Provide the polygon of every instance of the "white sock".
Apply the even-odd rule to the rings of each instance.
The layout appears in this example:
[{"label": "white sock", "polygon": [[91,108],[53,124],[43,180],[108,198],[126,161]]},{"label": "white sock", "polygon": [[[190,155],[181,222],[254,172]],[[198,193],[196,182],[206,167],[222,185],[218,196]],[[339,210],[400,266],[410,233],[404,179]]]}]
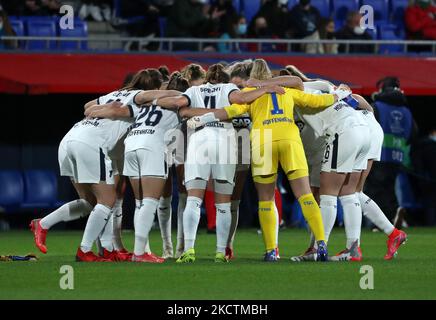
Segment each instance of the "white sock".
[{"label": "white sock", "polygon": [[334,226],[336,220],[337,212],[337,198],[336,196],[326,195],[320,195],[320,206],[325,233],[325,237],[326,241],[327,242]]},{"label": "white sock", "polygon": [[114,248],[113,243],[113,221],[114,215],[112,210],[108,220],[106,224],[100,237],[99,237],[101,245],[103,248],[110,252],[112,252]]},{"label": "white sock", "polygon": [[148,241],[149,233],[152,227],[156,213],[157,207],[159,203],[157,199],[149,198],[143,198],[142,201],[142,205],[138,211],[136,212],[137,216],[135,220],[136,221],[135,228],[135,235],[134,254],[138,256],[143,255],[146,250],[146,245]]},{"label": "white sock", "polygon": [[54,225],[60,222],[66,222],[76,220],[82,217],[88,216],[93,208],[86,200],[82,199],[78,199],[67,203],[63,205],[48,215],[41,219],[40,224],[43,229],[50,229]]},{"label": "white sock", "polygon": [[231,203],[229,202],[227,203],[215,204],[216,210],[216,229],[217,243],[217,247],[216,251],[218,252],[225,253],[225,251],[230,232],[231,224],[232,220],[231,207]]},{"label": "white sock", "polygon": [[239,215],[239,210],[240,200],[232,200],[231,203],[231,223],[228,241],[227,242],[227,247],[232,248],[233,248],[233,244],[236,231],[238,223]]},{"label": "white sock", "polygon": [[185,210],[183,214],[183,220],[184,242],[184,250],[185,252],[190,249],[194,247],[197,231],[198,226],[200,218],[202,199],[197,197],[189,196],[187,198]]},{"label": "white sock", "polygon": [[171,196],[165,198],[163,197],[160,198],[158,209],[158,217],[161,234],[162,239],[164,248],[172,248],[171,233],[171,220],[172,210],[171,206],[172,198]]},{"label": "white sock", "polygon": [[347,240],[346,248],[350,248],[357,239],[359,246],[361,232],[362,216],[362,212],[359,199],[355,194],[350,194],[352,195],[340,196],[339,199],[343,208],[344,216],[344,223]]},{"label": "white sock", "polygon": [[104,228],[107,223],[112,210],[112,209],[108,207],[101,204],[97,204],[91,212],[86,225],[81,244],[81,249],[84,253],[91,251],[94,242],[102,232]]},{"label": "white sock", "polygon": [[[138,213],[142,205],[142,200],[135,199],[135,203],[134,220],[134,227],[136,231],[136,225],[137,221],[136,220],[138,216]],[[149,243],[148,239],[145,246],[145,251],[146,253],[150,253],[151,252],[149,244]]]},{"label": "white sock", "polygon": [[120,250],[124,249],[124,246],[122,242],[122,222],[123,214],[122,210],[123,200],[121,199],[117,199],[114,206],[113,211],[113,243],[115,250]]},{"label": "white sock", "polygon": [[179,193],[179,197],[177,213],[177,246],[176,244],[177,251],[183,251],[184,246],[184,242],[183,221],[183,213],[185,209],[186,205],[187,195],[186,193]]},{"label": "white sock", "polygon": [[368,219],[388,236],[392,233],[395,228],[379,207],[375,201],[370,198],[362,192],[360,192],[355,194],[358,196],[363,213],[364,216],[368,218]]}]

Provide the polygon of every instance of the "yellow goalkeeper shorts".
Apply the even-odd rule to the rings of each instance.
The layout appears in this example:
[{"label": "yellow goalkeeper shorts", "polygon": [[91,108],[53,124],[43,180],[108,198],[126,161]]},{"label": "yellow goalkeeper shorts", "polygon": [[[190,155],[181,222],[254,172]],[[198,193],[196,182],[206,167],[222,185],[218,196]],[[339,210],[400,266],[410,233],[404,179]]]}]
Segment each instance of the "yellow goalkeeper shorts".
[{"label": "yellow goalkeeper shorts", "polygon": [[252,146],[252,155],[251,159],[252,163],[252,175],[255,182],[267,184],[275,182],[279,163],[287,176],[288,180],[292,180],[307,176],[308,176],[308,167],[302,143],[294,140],[278,140],[258,146]]}]

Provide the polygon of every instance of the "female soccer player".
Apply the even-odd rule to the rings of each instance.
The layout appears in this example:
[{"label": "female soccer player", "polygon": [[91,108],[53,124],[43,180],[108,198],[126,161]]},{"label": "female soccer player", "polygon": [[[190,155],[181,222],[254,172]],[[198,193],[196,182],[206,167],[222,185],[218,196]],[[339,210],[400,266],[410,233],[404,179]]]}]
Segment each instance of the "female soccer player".
[{"label": "female soccer player", "polygon": [[[123,109],[127,115],[124,120],[116,120],[93,118],[87,118],[75,124],[62,140],[59,147],[59,163],[62,176],[69,176],[81,200],[69,202],[47,216],[40,220],[33,220],[31,226],[35,236],[35,243],[42,252],[46,252],[45,238],[49,228],[60,221],[69,221],[77,219],[90,213],[81,244],[77,252],[76,259],[80,261],[101,261],[106,260],[95,255],[91,250],[93,243],[101,233],[110,217],[116,196],[113,180],[112,162],[108,155],[113,151],[119,141],[123,139],[128,128],[132,123],[130,119],[141,110],[137,107],[146,102],[148,93],[140,89],[158,89],[160,85],[158,70],[146,69],[138,72],[127,87],[118,90],[101,97],[86,104],[87,112],[108,108],[108,106],[117,107],[121,104],[125,105]],[[125,256],[121,257],[116,251],[107,258],[111,260],[125,260]],[[160,91],[153,91],[154,97]]]},{"label": "female soccer player", "polygon": [[[198,112],[205,115],[188,120],[188,124],[193,127],[198,127],[205,124],[224,120],[249,112],[253,123],[251,134],[252,162],[252,173],[259,196],[259,219],[261,224],[266,250],[264,261],[277,261],[276,248],[276,229],[277,221],[273,203],[278,164],[280,163],[286,173],[292,189],[302,208],[303,213],[318,241],[318,259],[325,262],[328,258],[327,248],[324,239],[324,230],[320,210],[310,190],[306,160],[298,129],[293,120],[293,111],[294,105],[313,107],[326,107],[331,105],[344,95],[341,91],[336,95],[311,95],[295,89],[284,89],[284,94],[279,95],[275,93],[265,94],[252,103],[243,105],[234,105],[210,113]],[[260,80],[270,79],[272,75],[265,61],[260,59],[254,61],[251,77]]]},{"label": "female soccer player", "polygon": [[[225,253],[231,222],[231,196],[233,192],[236,150],[234,130],[230,123],[219,122],[205,127],[201,130],[193,133],[189,138],[185,168],[185,183],[188,193],[186,208],[183,214],[184,246],[184,254],[176,261],[183,263],[195,261],[195,253],[194,246],[200,215],[200,210],[208,180],[210,176],[214,181],[215,198],[217,211],[217,246],[215,262],[228,262]],[[243,93],[233,84],[229,84],[229,76],[222,65],[218,64],[210,66],[207,73],[205,85],[191,87],[181,97],[163,99],[159,99],[158,104],[164,107],[172,106],[208,109],[220,109],[233,103],[245,103],[254,100],[266,92],[263,88],[251,92]]]},{"label": "female soccer player", "polygon": [[[134,193],[138,210],[136,210],[134,219],[135,229],[135,246],[132,261],[139,262],[161,263],[165,260],[152,255],[146,252],[145,248],[148,241],[148,236],[154,220],[155,214],[168,174],[168,164],[165,139],[167,134],[176,127],[179,123],[178,115],[175,111],[164,109],[157,105],[153,105],[142,108],[128,134],[125,140],[125,163],[123,173],[129,177]],[[188,83],[186,79],[182,78],[178,74],[174,74],[168,85],[168,89],[173,89],[179,91],[185,91],[188,87]],[[100,117],[115,116],[119,117],[125,115],[116,111],[122,111],[122,108],[117,109],[110,109],[110,112],[94,113],[94,115]]]}]

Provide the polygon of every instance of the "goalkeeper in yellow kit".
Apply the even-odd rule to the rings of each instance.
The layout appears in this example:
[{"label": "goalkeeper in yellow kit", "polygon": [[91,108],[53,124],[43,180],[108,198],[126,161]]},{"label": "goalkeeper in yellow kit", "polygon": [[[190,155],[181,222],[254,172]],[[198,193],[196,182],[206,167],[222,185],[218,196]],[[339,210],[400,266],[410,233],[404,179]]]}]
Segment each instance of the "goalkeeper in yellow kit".
[{"label": "goalkeeper in yellow kit", "polygon": [[[339,98],[335,95],[311,95],[299,90],[285,88],[283,94],[270,93],[262,96],[250,104],[242,105],[232,105],[228,107],[191,118],[187,124],[192,128],[199,127],[207,123],[229,119],[245,113],[249,114],[252,120],[251,141],[251,156],[252,174],[259,197],[259,218],[266,249],[264,261],[276,261],[276,237],[277,217],[274,211],[274,191],[276,183],[278,164],[280,163],[290,183],[292,190],[302,209],[303,214],[316,238],[318,246],[317,261],[327,261],[328,257],[324,234],[324,230],[320,210],[311,192],[308,176],[308,167],[298,128],[293,119],[293,110],[294,106],[319,108],[331,106]],[[265,61],[259,59],[254,62],[252,76],[262,70],[259,78],[263,77],[262,73],[268,73],[269,69]]]}]

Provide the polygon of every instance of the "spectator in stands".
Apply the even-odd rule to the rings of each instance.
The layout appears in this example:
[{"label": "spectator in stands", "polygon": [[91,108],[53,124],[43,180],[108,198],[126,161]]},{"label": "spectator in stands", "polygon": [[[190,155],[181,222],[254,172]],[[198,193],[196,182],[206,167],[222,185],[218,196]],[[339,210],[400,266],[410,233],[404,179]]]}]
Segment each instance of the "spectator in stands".
[{"label": "spectator in stands", "polygon": [[412,146],[411,155],[413,166],[415,170],[420,177],[418,184],[419,186],[419,193],[422,198],[426,225],[432,226],[436,225],[436,127],[434,124],[429,133],[429,134],[416,143],[415,146]]},{"label": "spectator in stands", "polygon": [[[236,17],[233,22],[231,28],[226,32],[221,35],[220,39],[241,38],[246,38],[247,34],[247,29],[248,29],[246,17],[242,15]],[[229,52],[233,49],[238,52],[247,50],[247,46],[243,43],[238,43],[230,44],[222,42],[218,44],[218,52]]]},{"label": "spectator in stands", "polygon": [[231,33],[235,19],[237,19],[238,15],[235,8],[234,8],[232,0],[216,0],[210,7],[209,11],[209,15],[211,15],[215,12],[219,12],[220,14],[215,23],[217,27],[217,32],[221,35],[225,33]]},{"label": "spectator in stands", "polygon": [[25,0],[24,5],[24,9],[22,10],[22,14],[25,16],[41,16],[46,15],[46,11],[43,9],[42,4],[40,0]]},{"label": "spectator in stands", "polygon": [[175,0],[153,0],[153,4],[158,8],[161,16],[167,17],[169,14],[175,2]]},{"label": "spectator in stands", "polygon": [[382,151],[381,160],[374,163],[366,184],[365,193],[378,204],[387,217],[391,219],[395,216],[397,209],[402,210],[398,204],[398,200],[395,193],[395,182],[397,177],[404,167],[408,158],[409,146],[416,137],[418,129],[411,113],[407,105],[407,100],[403,92],[400,88],[400,83],[398,78],[394,77],[387,77],[377,82],[377,87],[381,89],[373,95],[374,104],[373,106],[375,116],[382,127],[384,132],[384,141]]},{"label": "spectator in stands", "polygon": [[[321,16],[319,11],[316,7],[312,6],[310,0],[300,0],[298,4],[293,7],[289,13],[289,23],[288,30],[290,38],[298,39],[313,40],[315,41],[320,39],[318,29],[320,22]],[[321,46],[314,44],[315,45],[302,45],[300,48],[301,51],[308,53],[320,53]]]},{"label": "spectator in stands", "polygon": [[[321,40],[331,40],[336,39],[335,30],[335,24],[334,20],[330,18],[328,19],[323,18],[321,21],[319,29],[319,35]],[[321,46],[319,46],[319,53],[332,54],[337,54],[338,52],[338,44],[324,44]]]},{"label": "spectator in stands", "polygon": [[[360,23],[362,16],[358,11],[352,11],[347,14],[346,24],[342,29],[337,32],[336,37],[337,39],[354,40],[372,40],[371,35],[364,29],[360,25]],[[373,52],[373,46],[366,44],[353,44],[349,46],[349,53],[366,53]],[[346,45],[339,45],[339,52],[346,52]]]},{"label": "spectator in stands", "polygon": [[255,22],[257,18],[262,17],[265,19],[270,31],[272,35],[279,37],[284,37],[286,30],[285,26],[287,21],[287,0],[284,1],[280,0],[263,0],[260,8],[252,20],[250,24],[249,29],[253,29]]},{"label": "spectator in stands", "polygon": [[23,14],[24,6],[24,2],[20,1],[0,0],[0,6],[2,6],[4,11],[8,13],[7,14],[11,16],[12,15],[19,16]]},{"label": "spectator in stands", "polygon": [[432,4],[432,0],[416,0],[406,9],[405,16],[405,21],[407,30],[410,38],[417,39],[436,40],[436,6]]},{"label": "spectator in stands", "polygon": [[41,0],[42,10],[44,10],[46,14],[47,15],[51,16],[55,16],[60,14],[59,9],[60,11],[61,4],[59,0]]},{"label": "spectator in stands", "polygon": [[[83,20],[87,19],[90,16],[92,20],[99,22],[107,21],[111,21],[111,12],[112,0],[82,0],[82,5],[79,10],[79,17]],[[136,1],[128,1],[131,2],[138,2]],[[140,2],[140,0],[137,1]]]},{"label": "spectator in stands", "polygon": [[[130,36],[137,37],[151,38],[160,36],[160,26],[159,21],[160,9],[156,6],[155,6],[151,0],[139,0],[137,1],[121,0],[120,13],[122,17],[142,17],[142,19],[126,24],[125,29]],[[153,51],[159,49],[159,44],[155,42],[150,42],[140,49],[152,50]],[[137,43],[133,43],[129,50],[137,50]]]},{"label": "spectator in stands", "polygon": [[[3,9],[1,5],[0,6],[0,37],[3,36],[14,36],[16,35],[9,22],[9,21],[8,17],[6,13]],[[7,40],[3,40],[1,41],[0,42],[0,50],[3,49],[9,49],[16,48],[17,44],[16,41]]]},{"label": "spectator in stands", "polygon": [[[168,17],[167,32],[166,36],[170,37],[189,38],[205,36],[205,31],[210,30],[210,23],[212,23],[221,17],[226,12],[214,10],[211,14],[207,13],[209,8],[204,5],[205,0],[177,0],[175,3]],[[197,50],[197,43],[179,43],[174,45],[174,50]]]}]

